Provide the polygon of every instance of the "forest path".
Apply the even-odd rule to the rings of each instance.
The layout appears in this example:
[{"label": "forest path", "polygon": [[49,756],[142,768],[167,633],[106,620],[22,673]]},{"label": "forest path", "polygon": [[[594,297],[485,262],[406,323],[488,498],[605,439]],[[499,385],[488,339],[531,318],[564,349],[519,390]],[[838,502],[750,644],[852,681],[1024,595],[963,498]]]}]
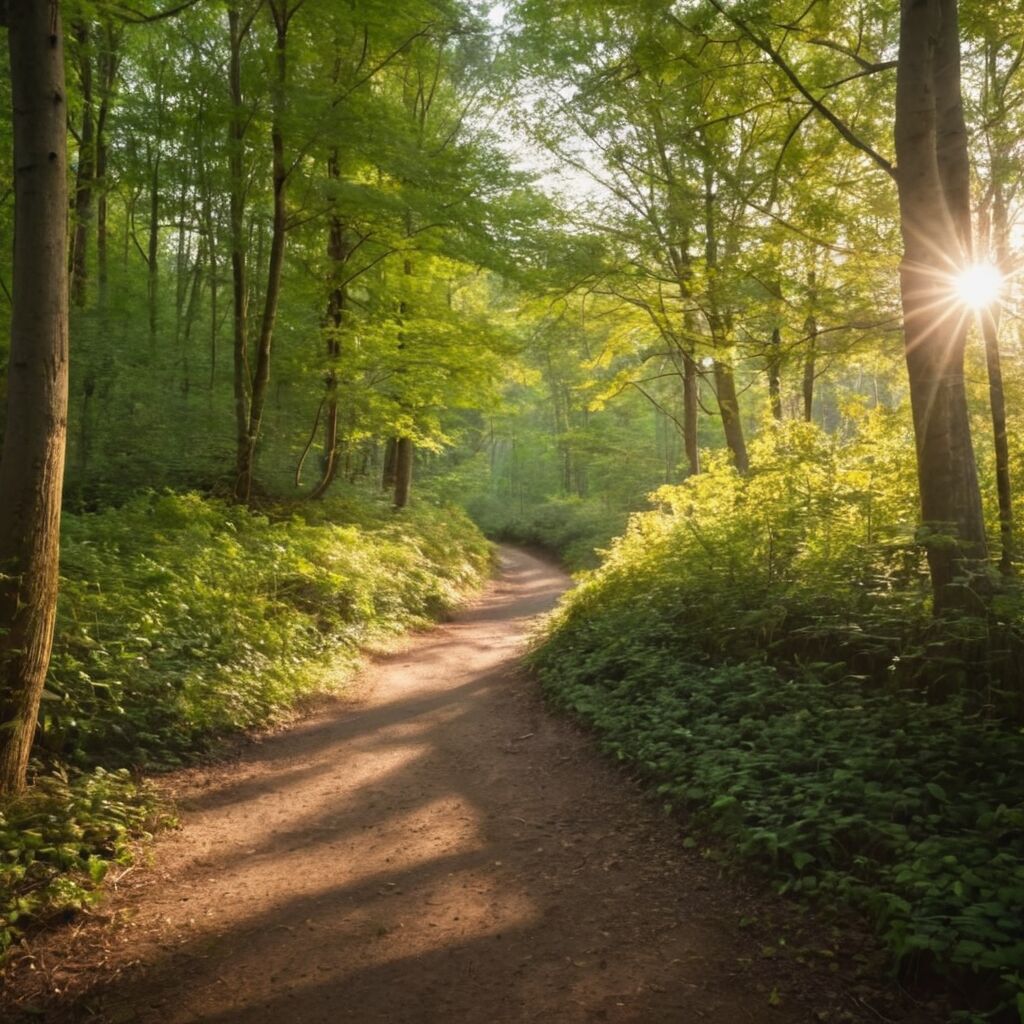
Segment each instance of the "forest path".
[{"label": "forest path", "polygon": [[113,932],[95,980],[70,985],[70,1000],[50,1019],[175,1024],[306,1024],[347,1021],[363,1024],[568,1024],[593,1021],[645,1024],[792,1022],[820,1019],[803,1007],[782,964],[764,961],[753,937],[739,927],[740,901],[693,853],[681,850],[678,826],[660,817],[571,724],[545,711],[533,683],[518,667],[525,635],[570,583],[564,574],[529,554],[505,547],[500,575],[473,606],[368,667],[352,696],[332,701],[306,721],[245,750],[238,764],[184,773],[179,779],[184,828],[157,843],[154,868],[112,902],[129,922]]}]

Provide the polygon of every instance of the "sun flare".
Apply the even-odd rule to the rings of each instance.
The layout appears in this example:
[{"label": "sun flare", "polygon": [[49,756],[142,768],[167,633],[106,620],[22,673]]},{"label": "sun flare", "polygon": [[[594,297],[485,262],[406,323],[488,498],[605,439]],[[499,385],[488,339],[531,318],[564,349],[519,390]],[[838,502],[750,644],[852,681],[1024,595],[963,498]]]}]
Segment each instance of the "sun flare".
[{"label": "sun flare", "polygon": [[979,310],[989,307],[999,299],[1003,285],[1003,275],[995,266],[985,263],[977,263],[966,268],[958,274],[955,280],[956,293],[961,302],[973,309]]}]

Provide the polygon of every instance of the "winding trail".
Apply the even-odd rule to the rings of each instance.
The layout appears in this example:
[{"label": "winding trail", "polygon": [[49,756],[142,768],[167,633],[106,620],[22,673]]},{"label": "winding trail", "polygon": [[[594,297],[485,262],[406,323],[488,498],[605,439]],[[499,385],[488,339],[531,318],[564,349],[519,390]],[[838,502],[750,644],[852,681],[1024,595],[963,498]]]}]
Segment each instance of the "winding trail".
[{"label": "winding trail", "polygon": [[501,575],[469,610],[368,667],[352,696],[333,701],[297,726],[247,748],[238,764],[186,773],[180,794],[185,828],[158,842],[154,866],[113,903],[127,917],[98,972],[53,1019],[180,1024],[307,1024],[348,1021],[363,1024],[569,1024],[596,1021],[638,1024],[789,1022],[816,1020],[777,965],[761,965],[728,894],[692,853],[680,849],[677,826],[659,816],[573,726],[544,710],[533,682],[517,668],[524,636],[570,582],[562,573],[525,552],[504,548]]}]

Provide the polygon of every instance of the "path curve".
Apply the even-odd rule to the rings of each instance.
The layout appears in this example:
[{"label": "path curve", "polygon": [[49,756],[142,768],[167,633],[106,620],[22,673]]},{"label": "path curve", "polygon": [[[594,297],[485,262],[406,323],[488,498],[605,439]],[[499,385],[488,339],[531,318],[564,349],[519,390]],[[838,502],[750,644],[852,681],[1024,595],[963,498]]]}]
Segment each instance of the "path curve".
[{"label": "path curve", "polygon": [[659,817],[570,724],[546,711],[518,663],[526,633],[570,583],[565,575],[524,551],[502,548],[500,575],[468,610],[371,665],[351,697],[332,703],[301,724],[248,748],[237,765],[185,774],[182,830],[158,842],[154,866],[127,899],[129,917],[108,957],[107,979],[78,997],[72,1017],[115,1024],[313,1024],[348,1021],[360,1024],[571,1024],[595,1021],[637,1024],[793,1022],[811,1019],[789,992],[781,1000],[732,912],[689,855],[679,850],[675,826]]}]

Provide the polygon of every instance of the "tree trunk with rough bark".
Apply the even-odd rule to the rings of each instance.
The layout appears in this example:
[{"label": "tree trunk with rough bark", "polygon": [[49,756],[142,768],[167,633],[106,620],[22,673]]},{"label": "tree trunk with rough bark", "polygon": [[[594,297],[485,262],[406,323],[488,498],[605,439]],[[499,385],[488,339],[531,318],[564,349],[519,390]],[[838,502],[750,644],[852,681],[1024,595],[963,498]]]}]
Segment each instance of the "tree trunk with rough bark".
[{"label": "tree trunk with rough bark", "polygon": [[68,304],[66,140],[67,115],[60,10],[57,0],[8,0],[3,9],[9,31],[15,179],[15,228],[10,361],[5,442],[0,464],[0,683],[0,794],[16,793],[25,787],[28,761],[51,650],[57,599],[61,493],[67,425],[67,322]]},{"label": "tree trunk with rough bark", "polygon": [[705,314],[715,352],[713,368],[716,394],[726,442],[732,455],[734,465],[742,475],[748,472],[749,464],[733,368],[719,353],[727,348],[727,318],[720,309],[717,278],[719,270],[715,182],[714,173],[709,160],[705,158],[703,171],[704,187],[705,255],[707,279],[707,306]]},{"label": "tree trunk with rough bark", "polygon": [[700,473],[698,423],[699,399],[698,392],[698,371],[696,362],[690,353],[683,352],[683,420],[685,453],[690,476]]},{"label": "tree trunk with rough bark", "polygon": [[714,378],[717,398],[726,441],[732,455],[734,465],[739,473],[746,474],[749,470],[749,460],[747,452],[733,370],[729,364],[717,358],[714,362]]},{"label": "tree trunk with rough bark", "polygon": [[951,277],[971,259],[970,178],[960,81],[960,45],[956,0],[902,0],[895,125],[896,171],[904,248],[901,281],[906,356],[916,443],[924,539],[931,573],[935,612],[976,611],[983,605],[987,576],[987,548],[976,464],[972,444],[964,378],[964,356],[969,318],[954,311]]}]

